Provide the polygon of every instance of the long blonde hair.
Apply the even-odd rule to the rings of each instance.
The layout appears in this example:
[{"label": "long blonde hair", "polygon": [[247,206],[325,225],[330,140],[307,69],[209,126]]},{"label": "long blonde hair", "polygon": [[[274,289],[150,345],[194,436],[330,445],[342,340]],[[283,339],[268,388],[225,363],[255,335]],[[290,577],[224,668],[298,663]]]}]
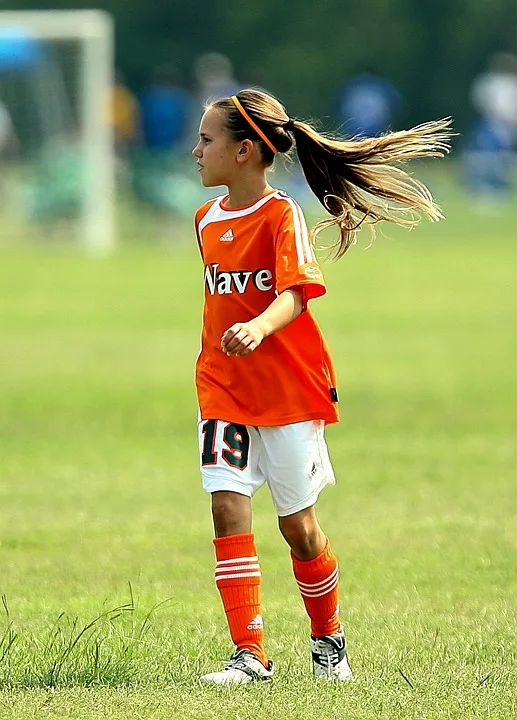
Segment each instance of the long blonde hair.
[{"label": "long blonde hair", "polygon": [[312,124],[290,118],[282,104],[267,93],[252,88],[239,92],[236,96],[241,106],[270,142],[266,143],[262,137],[245,118],[230,97],[216,101],[211,106],[224,111],[226,128],[235,140],[251,139],[259,144],[265,166],[272,165],[275,153],[271,150],[271,145],[280,153],[288,154],[295,145],[299,162],[309,187],[331,217],[318,222],[310,233],[314,240],[323,228],[335,225],[339,228],[340,236],[336,245],[336,259],[340,258],[355,241],[358,228],[363,224],[370,226],[373,234],[375,224],[384,221],[407,227],[414,227],[423,215],[434,222],[443,217],[428,188],[420,181],[409,174],[401,165],[411,158],[442,157],[450,151],[451,118],[423,123],[408,130],[387,133],[379,137],[343,139],[318,132]]}]

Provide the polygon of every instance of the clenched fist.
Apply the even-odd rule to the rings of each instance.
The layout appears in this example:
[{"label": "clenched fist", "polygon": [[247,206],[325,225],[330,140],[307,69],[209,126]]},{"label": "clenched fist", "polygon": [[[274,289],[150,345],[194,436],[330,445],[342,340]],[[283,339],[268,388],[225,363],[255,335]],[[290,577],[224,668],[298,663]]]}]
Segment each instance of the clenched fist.
[{"label": "clenched fist", "polygon": [[258,347],[264,338],[264,333],[259,324],[253,320],[245,323],[236,323],[226,330],[221,339],[221,348],[223,352],[230,356],[231,355],[243,356],[251,353]]}]

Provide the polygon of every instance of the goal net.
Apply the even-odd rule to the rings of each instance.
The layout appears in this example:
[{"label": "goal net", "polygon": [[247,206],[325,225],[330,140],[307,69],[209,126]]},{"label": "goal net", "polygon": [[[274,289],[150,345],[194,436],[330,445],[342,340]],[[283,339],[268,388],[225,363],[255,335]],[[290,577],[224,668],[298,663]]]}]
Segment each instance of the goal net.
[{"label": "goal net", "polygon": [[89,249],[101,252],[109,249],[114,241],[113,207],[114,203],[114,178],[112,133],[109,115],[109,104],[113,71],[113,24],[110,16],[102,11],[79,10],[75,11],[36,11],[0,12],[0,244],[36,239],[40,241],[77,239]]}]

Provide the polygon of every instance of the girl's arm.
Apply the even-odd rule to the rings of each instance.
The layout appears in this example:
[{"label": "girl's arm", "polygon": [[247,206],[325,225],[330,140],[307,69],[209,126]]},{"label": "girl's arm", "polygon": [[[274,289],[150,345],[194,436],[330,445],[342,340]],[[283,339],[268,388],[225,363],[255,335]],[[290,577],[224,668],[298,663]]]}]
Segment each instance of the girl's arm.
[{"label": "girl's arm", "polygon": [[285,327],[299,316],[303,308],[303,290],[299,288],[289,288],[279,294],[263,313],[248,322],[242,323],[236,323],[226,330],[221,339],[221,349],[228,355],[236,355],[240,356],[249,354],[259,346],[263,339]]}]

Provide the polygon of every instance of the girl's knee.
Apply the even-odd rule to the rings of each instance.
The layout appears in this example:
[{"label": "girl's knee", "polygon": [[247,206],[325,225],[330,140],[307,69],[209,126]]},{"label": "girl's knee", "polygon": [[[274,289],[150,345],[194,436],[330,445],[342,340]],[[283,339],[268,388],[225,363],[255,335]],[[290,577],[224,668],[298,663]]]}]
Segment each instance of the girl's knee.
[{"label": "girl's knee", "polygon": [[251,532],[251,506],[250,499],[246,496],[233,492],[226,491],[212,492],[212,515],[216,537],[226,536],[236,534],[245,534]]},{"label": "girl's knee", "polygon": [[321,553],[325,545],[325,537],[316,519],[314,512],[308,512],[303,511],[292,515],[279,518],[279,528],[284,538],[291,548],[295,556],[302,560],[309,560]]}]

